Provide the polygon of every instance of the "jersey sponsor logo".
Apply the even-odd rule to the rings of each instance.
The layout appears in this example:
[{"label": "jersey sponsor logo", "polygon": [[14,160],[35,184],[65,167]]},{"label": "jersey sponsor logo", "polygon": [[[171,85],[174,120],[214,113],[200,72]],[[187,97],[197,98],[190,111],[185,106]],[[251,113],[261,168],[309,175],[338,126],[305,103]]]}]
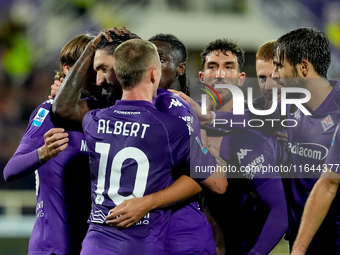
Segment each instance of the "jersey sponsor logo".
[{"label": "jersey sponsor logo", "polygon": [[260,172],[261,169],[264,162],[264,156],[262,153],[261,155],[257,157],[246,166],[245,169],[244,176],[251,180],[252,179],[253,179],[256,173],[256,172]]},{"label": "jersey sponsor logo", "polygon": [[32,125],[35,126],[40,127],[47,115],[48,115],[49,111],[47,109],[41,108],[40,108],[37,113],[33,120]]},{"label": "jersey sponsor logo", "polygon": [[43,217],[44,216],[44,212],[43,207],[44,207],[43,205],[43,201],[41,201],[37,203],[36,210],[36,219],[39,218]]},{"label": "jersey sponsor logo", "polygon": [[135,226],[148,225],[150,222],[150,213],[146,213],[148,214],[146,215],[140,220],[134,224]]},{"label": "jersey sponsor logo", "polygon": [[240,164],[241,162],[241,160],[244,159],[245,156],[247,156],[247,153],[252,151],[253,150],[245,149],[240,149],[240,152],[237,152],[238,160]]},{"label": "jersey sponsor logo", "polygon": [[249,167],[253,167],[258,166],[261,162],[261,164],[264,163],[264,156],[262,153],[260,156],[256,158],[248,164]]},{"label": "jersey sponsor logo", "polygon": [[199,145],[201,149],[204,154],[207,154],[208,150],[208,149],[203,146],[201,142],[201,141],[197,135],[195,138],[195,139]]},{"label": "jersey sponsor logo", "polygon": [[183,117],[179,116],[180,118],[186,122],[191,123],[191,117],[189,116],[181,116]]},{"label": "jersey sponsor logo", "polygon": [[328,114],[321,122],[322,127],[325,132],[333,126],[334,126],[334,122],[330,114]]},{"label": "jersey sponsor logo", "polygon": [[300,109],[297,109],[294,113],[290,113],[290,116],[291,114],[294,118],[295,119],[300,120],[301,114],[301,113]]},{"label": "jersey sponsor logo", "polygon": [[114,113],[128,115],[136,115],[141,113],[137,111],[137,112],[128,111],[124,111],[114,110]]},{"label": "jersey sponsor logo", "polygon": [[184,107],[184,105],[177,99],[172,98],[171,101],[169,108],[169,109],[173,107],[171,106],[180,107]]},{"label": "jersey sponsor logo", "polygon": [[319,160],[324,160],[328,154],[328,148],[320,144],[314,143],[296,143],[293,145],[292,143],[288,142],[288,148],[291,153],[297,155],[307,158]]},{"label": "jersey sponsor logo", "polygon": [[190,124],[191,123],[186,123],[187,127],[188,127],[189,135],[191,135],[191,134],[194,130]]}]

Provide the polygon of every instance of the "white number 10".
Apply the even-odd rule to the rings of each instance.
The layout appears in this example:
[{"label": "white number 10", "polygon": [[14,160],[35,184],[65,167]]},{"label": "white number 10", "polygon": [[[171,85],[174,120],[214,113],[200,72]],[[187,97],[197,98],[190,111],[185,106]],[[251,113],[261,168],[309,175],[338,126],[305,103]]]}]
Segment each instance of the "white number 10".
[{"label": "white number 10", "polygon": [[[108,194],[109,198],[117,205],[126,200],[135,197],[141,197],[144,195],[146,187],[149,170],[149,161],[147,157],[144,152],[137,148],[133,147],[126,147],[119,151],[114,157],[111,164],[111,171],[107,171],[108,157],[111,145],[108,143],[103,143],[97,142],[95,147],[95,151],[100,154],[100,158],[97,183],[96,196],[95,200],[97,204],[102,204],[104,200],[103,193],[105,189],[105,179],[109,177],[109,181]],[[122,166],[124,161],[129,158],[134,159],[137,164],[137,168],[135,181],[133,190],[131,195],[127,196],[123,196],[117,193],[120,187],[121,176],[122,174]],[[128,179],[133,179],[132,177]]]}]

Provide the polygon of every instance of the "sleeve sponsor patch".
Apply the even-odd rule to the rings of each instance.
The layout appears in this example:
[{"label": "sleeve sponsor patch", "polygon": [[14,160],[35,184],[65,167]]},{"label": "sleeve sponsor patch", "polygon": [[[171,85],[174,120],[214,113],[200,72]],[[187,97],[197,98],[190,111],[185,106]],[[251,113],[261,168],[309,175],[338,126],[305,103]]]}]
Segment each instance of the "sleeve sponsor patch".
[{"label": "sleeve sponsor patch", "polygon": [[44,108],[40,108],[37,113],[33,120],[32,125],[35,126],[40,127],[43,122],[48,114],[49,112],[50,111]]}]

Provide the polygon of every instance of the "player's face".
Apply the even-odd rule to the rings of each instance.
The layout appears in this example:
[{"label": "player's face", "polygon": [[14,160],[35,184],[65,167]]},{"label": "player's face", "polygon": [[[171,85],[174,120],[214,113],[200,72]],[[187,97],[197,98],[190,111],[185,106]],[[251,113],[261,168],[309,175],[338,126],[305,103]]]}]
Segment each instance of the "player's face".
[{"label": "player's face", "polygon": [[265,98],[266,101],[271,101],[272,99],[272,90],[275,86],[276,87],[278,92],[278,95],[281,94],[281,85],[277,83],[279,82],[276,80],[272,79],[272,74],[275,66],[274,65],[272,61],[257,60],[256,63],[256,69],[257,77],[260,89]]},{"label": "player's face", "polygon": [[107,99],[107,100],[112,102],[120,98],[121,92],[121,88],[118,81],[117,81],[115,73],[113,67],[113,63],[114,59],[112,55],[108,54],[107,51],[101,49],[96,51],[93,64],[94,69],[97,73],[96,80],[96,85],[101,87],[101,93],[102,97]]},{"label": "player's face", "polygon": [[171,50],[171,46],[169,43],[162,41],[152,41],[152,43],[156,45],[158,53],[160,58],[162,73],[160,82],[159,87],[164,89],[168,89],[174,81],[176,78],[177,71],[176,60],[175,52]]},{"label": "player's face", "polygon": [[[216,50],[217,51],[213,51],[206,56],[206,61],[204,66],[204,70],[199,73],[201,81],[209,85],[213,86],[216,84],[229,84],[237,86],[240,86],[244,83],[245,73],[239,72],[239,68],[238,64],[237,57],[229,51],[224,53]],[[228,89],[216,89],[217,92],[221,98],[221,99],[228,100],[233,96]]]},{"label": "player's face", "polygon": [[280,62],[278,57],[274,56],[273,60],[274,66],[275,66],[272,74],[272,78],[279,80],[280,84],[285,87],[296,87],[305,88],[306,86],[306,81],[299,73],[296,66],[291,65],[286,59],[286,57]]}]

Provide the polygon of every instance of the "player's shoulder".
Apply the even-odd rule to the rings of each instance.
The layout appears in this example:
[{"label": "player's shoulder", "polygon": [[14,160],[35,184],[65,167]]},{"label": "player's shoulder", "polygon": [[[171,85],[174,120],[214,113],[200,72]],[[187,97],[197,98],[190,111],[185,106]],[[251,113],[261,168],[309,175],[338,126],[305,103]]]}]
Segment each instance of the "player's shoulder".
[{"label": "player's shoulder", "polygon": [[31,114],[30,118],[30,122],[32,122],[32,125],[39,127],[40,127],[47,117],[48,115],[52,114],[52,107],[53,99],[48,99],[50,100],[47,100],[36,107]]},{"label": "player's shoulder", "polygon": [[157,105],[161,104],[164,105],[169,108],[176,107],[183,107],[188,108],[190,107],[188,103],[186,101],[176,94],[164,89],[159,88],[157,91],[157,95],[154,100],[154,104],[158,109]]},{"label": "player's shoulder", "polygon": [[238,146],[239,147],[246,146],[255,148],[259,150],[262,150],[269,147],[273,147],[275,141],[276,143],[276,139],[275,139],[271,136],[266,135],[260,131],[258,130],[249,129],[232,134],[232,138],[233,144]]}]

